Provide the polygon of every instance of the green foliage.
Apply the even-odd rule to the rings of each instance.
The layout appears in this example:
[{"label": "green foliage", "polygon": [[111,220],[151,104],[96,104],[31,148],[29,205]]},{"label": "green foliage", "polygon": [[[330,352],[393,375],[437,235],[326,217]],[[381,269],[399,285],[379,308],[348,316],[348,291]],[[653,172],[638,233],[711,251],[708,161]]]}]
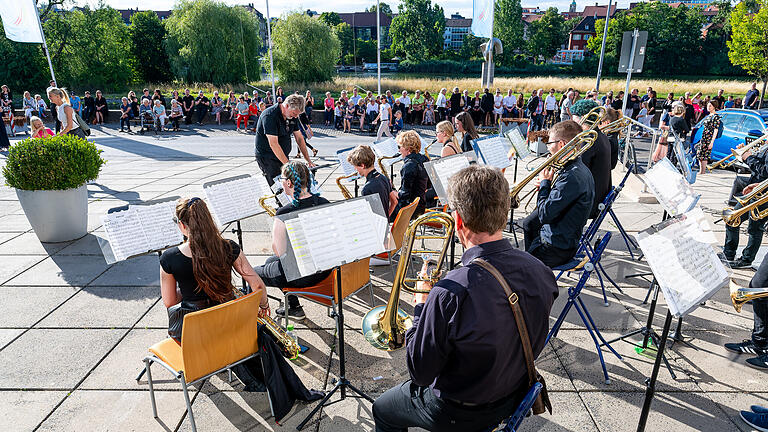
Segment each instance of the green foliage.
[{"label": "green foliage", "polygon": [[431,0],[403,0],[399,6],[399,14],[393,18],[389,31],[391,42],[391,47],[396,54],[411,60],[424,60],[439,55],[443,49],[443,36],[445,28],[445,19],[443,9],[438,5],[432,5]]},{"label": "green foliage", "polygon": [[358,59],[360,63],[367,62],[376,62],[376,55],[377,49],[375,40],[365,40],[357,39],[355,43],[357,52],[356,53]]},{"label": "green foliage", "polygon": [[565,21],[556,8],[550,7],[540,19],[530,24],[529,28],[530,36],[528,42],[528,52],[534,55],[535,59],[541,58],[544,61],[553,57],[561,46],[565,38]]},{"label": "green foliage", "polygon": [[[498,0],[495,2],[494,21],[494,27],[493,32],[495,37],[501,40],[504,52],[499,60],[505,65],[512,65],[515,51],[524,45],[523,36],[522,10],[520,0]],[[477,49],[473,51],[480,53]]]},{"label": "green foliage", "polygon": [[[386,3],[382,2],[379,3],[379,8],[381,12],[382,13],[386,15],[391,17],[393,14],[391,7]],[[377,9],[377,5],[373,4],[365,11],[375,13]]]},{"label": "green foliage", "polygon": [[335,66],[340,55],[340,44],[339,39],[334,32],[329,32],[326,25],[301,13],[292,13],[283,16],[275,26],[272,32],[273,42],[275,46],[273,52],[275,69],[281,80],[286,81],[316,82],[329,80],[335,74]]},{"label": "green foliage", "polygon": [[729,49],[728,55],[732,64],[740,67],[752,75],[759,77],[764,82],[763,93],[765,92],[765,84],[768,80],[768,0],[761,0],[760,9],[757,13],[751,14],[747,4],[741,3],[736,6],[731,14],[730,21],[732,31],[731,40],[727,43]]},{"label": "green foliage", "polygon": [[319,15],[318,19],[330,27],[333,27],[343,22],[337,12],[324,12]]},{"label": "green foliage", "polygon": [[[42,92],[47,87],[46,83],[50,79],[45,57],[39,44],[20,43],[12,41],[6,38],[0,21],[0,56],[3,60],[3,64],[0,68],[0,83],[6,84],[12,89],[33,89],[37,92]],[[18,90],[13,95],[19,97]]]},{"label": "green foliage", "polygon": [[[336,36],[340,43],[340,54],[341,58],[346,58],[346,56],[353,56],[352,52],[354,48],[354,37],[352,28],[349,24],[345,23],[341,23],[333,26],[333,32]],[[343,62],[346,64],[352,64],[345,61]]]},{"label": "green foliage", "polygon": [[46,39],[51,55],[58,83],[71,88],[76,87],[98,88],[107,91],[121,89],[130,81],[132,73],[130,55],[130,38],[128,29],[123,22],[119,12],[103,4],[92,10],[88,5],[81,9],[51,13],[43,24]]},{"label": "green foliage", "polygon": [[[666,74],[701,74],[703,65],[701,30],[704,20],[699,8],[690,8],[684,7],[672,8],[662,2],[640,3],[628,13],[624,11],[619,12],[610,20],[606,42],[604,70],[611,74],[617,72],[623,32],[638,29],[648,31],[649,35],[643,69],[644,73],[661,75]],[[604,27],[604,20],[600,19],[595,24],[597,35],[589,40],[587,44],[588,50],[599,55]]]},{"label": "green foliage", "polygon": [[[464,36],[463,43],[458,53],[458,58],[465,60],[478,59],[483,57],[480,50],[480,45],[484,43],[484,39],[477,37],[470,33]],[[507,50],[513,49],[504,43],[502,44],[505,51],[505,58],[509,57],[510,59],[514,56],[511,54],[507,55]]]},{"label": "green foliage", "polygon": [[163,48],[167,34],[165,27],[162,22],[153,10],[137,12],[131,16],[130,32],[132,60],[137,82],[167,82],[173,79],[168,59]]},{"label": "green foliage", "polygon": [[176,5],[171,15],[165,22],[168,35],[165,47],[174,75],[188,82],[208,82],[216,84],[234,83],[260,79],[259,51],[261,44],[259,33],[260,23],[256,15],[242,8],[229,6],[223,3],[211,0],[181,0]]},{"label": "green foliage", "polygon": [[10,148],[5,166],[2,171],[8,186],[18,189],[27,190],[63,190],[80,187],[87,182],[96,179],[102,166],[106,162],[100,155],[102,151],[96,148],[95,144],[84,139],[71,135],[60,135],[46,138],[28,138],[15,144]]}]

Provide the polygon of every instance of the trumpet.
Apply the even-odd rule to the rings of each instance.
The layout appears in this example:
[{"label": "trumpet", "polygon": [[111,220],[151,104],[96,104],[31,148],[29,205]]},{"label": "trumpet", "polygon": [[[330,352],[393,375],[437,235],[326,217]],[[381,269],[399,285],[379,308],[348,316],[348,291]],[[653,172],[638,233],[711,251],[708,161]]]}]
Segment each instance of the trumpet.
[{"label": "trumpet", "polygon": [[734,197],[741,207],[737,208],[727,207],[722,211],[722,219],[728,226],[735,227],[741,224],[743,215],[748,214],[751,219],[758,220],[765,218],[768,214],[768,209],[760,210],[760,207],[768,202],[768,180],[765,180],[760,183],[749,193],[740,197],[736,196]]},{"label": "trumpet", "polygon": [[592,109],[584,116],[581,119],[579,124],[583,126],[587,126],[587,130],[593,130],[597,129],[604,119],[607,112],[606,108],[603,106],[597,106]]},{"label": "trumpet", "polygon": [[[275,322],[272,318],[267,316],[268,317],[260,317],[257,319],[259,323],[263,324],[267,330],[273,335],[280,346],[284,356],[288,358],[296,358],[300,352],[300,348],[296,341],[292,338],[278,325]],[[239,289],[235,288],[233,292],[236,299],[246,294]]]},{"label": "trumpet", "polygon": [[712,170],[719,167],[727,168],[731,166],[742,159],[743,154],[748,151],[757,152],[768,140],[768,133],[754,140],[750,143],[743,147],[731,149],[731,154],[709,165],[708,164],[708,169]]},{"label": "trumpet", "polygon": [[[412,325],[412,318],[398,306],[401,289],[413,293],[426,293],[430,291],[418,289],[415,284],[420,281],[427,281],[434,284],[439,279],[442,265],[445,260],[447,250],[454,237],[454,219],[447,213],[434,211],[425,213],[411,223],[405,233],[401,254],[388,301],[386,306],[380,306],[372,309],[363,317],[362,330],[369,343],[378,349],[390,351],[403,347],[405,343],[405,333]],[[428,255],[438,255],[437,266],[428,274],[409,279],[406,274],[413,254]],[[414,249],[415,240],[441,240],[442,244],[439,249]],[[423,225],[436,225],[442,227],[442,233],[432,234],[417,234]]]},{"label": "trumpet", "polygon": [[352,198],[352,195],[347,188],[343,185],[342,180],[350,178],[357,176],[357,173],[353,173],[345,176],[341,176],[336,179],[336,183],[340,190],[342,194],[344,199],[347,200]]},{"label": "trumpet", "polygon": [[589,148],[593,145],[598,135],[595,130],[586,130],[575,137],[554,154],[532,171],[529,175],[519,182],[513,185],[510,191],[510,196],[512,199],[512,208],[518,208],[522,200],[535,191],[535,189],[520,198],[520,193],[525,186],[536,178],[540,172],[549,167],[559,170],[563,168],[563,166],[579,157]]},{"label": "trumpet", "polygon": [[[273,207],[267,204],[266,201],[270,199],[275,199],[277,196],[277,194],[271,194],[273,195],[268,195],[264,196],[259,199],[259,204],[266,212],[269,216],[274,217],[276,214],[276,209]],[[282,191],[277,192],[282,194]]]},{"label": "trumpet", "polygon": [[746,302],[756,299],[768,297],[768,288],[761,288],[741,287],[737,285],[732,281],[730,283],[730,297],[735,310],[740,313],[743,306]]}]

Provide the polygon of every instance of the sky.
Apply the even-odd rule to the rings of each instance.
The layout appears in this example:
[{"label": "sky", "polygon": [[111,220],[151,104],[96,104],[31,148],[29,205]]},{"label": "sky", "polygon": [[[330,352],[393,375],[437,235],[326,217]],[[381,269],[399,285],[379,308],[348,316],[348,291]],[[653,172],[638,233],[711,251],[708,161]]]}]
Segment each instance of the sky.
[{"label": "sky", "polygon": [[[270,16],[278,16],[284,12],[295,10],[303,10],[310,9],[320,13],[328,11],[343,12],[357,12],[371,5],[375,4],[375,0],[289,0],[271,0],[269,6]],[[107,4],[116,9],[138,8],[142,10],[150,9],[157,10],[171,10],[175,2],[174,0],[102,0]],[[472,17],[472,0],[433,0],[433,4],[441,5],[448,17],[454,13],[459,13],[466,17]],[[537,6],[542,9],[550,7],[556,7],[561,11],[567,11],[572,0],[554,0],[548,1],[522,0],[522,7],[533,7]],[[222,0],[228,4],[244,4],[253,3],[256,8],[263,13],[266,13],[265,0]],[[586,5],[594,5],[595,1],[577,0],[577,11],[582,11]],[[74,3],[81,5],[88,3],[92,5],[97,5],[99,0],[75,0]],[[399,1],[395,0],[384,1],[389,4],[392,9],[396,11]],[[627,7],[630,0],[618,0],[619,7]],[[600,5],[606,5],[609,1],[601,0]]]}]

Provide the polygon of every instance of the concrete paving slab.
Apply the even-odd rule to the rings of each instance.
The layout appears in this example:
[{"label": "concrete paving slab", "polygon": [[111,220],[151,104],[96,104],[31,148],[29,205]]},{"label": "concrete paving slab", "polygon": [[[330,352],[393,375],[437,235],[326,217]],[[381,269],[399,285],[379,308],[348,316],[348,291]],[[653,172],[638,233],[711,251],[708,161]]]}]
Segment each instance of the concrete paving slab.
[{"label": "concrete paving slab", "polygon": [[84,255],[103,256],[103,253],[100,248],[98,242],[98,237],[106,238],[106,236],[101,229],[94,233],[90,233],[82,238],[72,242],[58,252],[57,255]]},{"label": "concrete paving slab", "polygon": [[0,296],[4,299],[0,304],[0,327],[17,327],[22,328],[31,326],[56,308],[79,291],[78,287],[61,286],[63,287],[0,287]]},{"label": "concrete paving slab", "polygon": [[44,257],[40,256],[9,255],[2,258],[3,264],[0,268],[0,281],[5,282],[45,259]]},{"label": "concrete paving slab", "polygon": [[[0,371],[0,389],[57,389],[68,390],[74,387],[114,345],[126,330],[48,329],[31,329],[0,352],[0,364],[5,365]],[[32,369],[33,365],[39,365]]]},{"label": "concrete paving slab", "polygon": [[23,273],[6,282],[5,285],[14,286],[66,286],[70,285],[83,286],[91,282],[108,268],[102,256],[64,256],[54,255],[31,267]]},{"label": "concrete paving slab", "polygon": [[[136,324],[135,328],[148,329],[167,329],[168,325],[168,318],[167,309],[162,302],[161,300],[154,304],[142,319]],[[158,296],[160,295],[159,289],[155,289]]]},{"label": "concrete paving slab", "polygon": [[9,214],[4,216],[0,217],[0,232],[15,232],[19,233],[24,232],[31,230],[31,226],[28,221],[25,215],[13,214]]},{"label": "concrete paving slab", "polygon": [[10,240],[18,236],[20,234],[16,233],[0,233],[0,251],[4,250],[2,246],[4,244]]},{"label": "concrete paving slab", "polygon": [[100,287],[90,286],[83,289],[39,323],[36,327],[49,328],[130,328],[141,318],[158,299],[158,290],[154,287]]},{"label": "concrete paving slab", "polygon": [[[553,407],[553,414],[546,413],[542,415],[528,417],[523,422],[520,429],[522,431],[563,432],[567,431],[580,432],[595,432],[599,431],[586,407],[579,396],[577,392],[563,392],[549,391],[549,397]],[[547,383],[549,389],[549,381]]]},{"label": "concrete paving slab", "polygon": [[53,254],[70,245],[70,242],[52,243],[41,243],[34,232],[25,232],[0,245],[0,255],[37,255],[48,256]]},{"label": "concrete paving slab", "polygon": [[750,406],[754,404],[764,406],[768,406],[768,394],[764,393],[736,393],[730,392],[726,393],[714,392],[710,392],[706,394],[712,401],[716,403],[719,409],[724,412],[728,417],[738,428],[738,430],[745,432],[755,431],[742,420],[739,414],[740,411],[750,411]]},{"label": "concrete paving slab", "polygon": [[67,394],[65,391],[0,391],[0,430],[9,431],[31,431],[40,423]]},{"label": "concrete paving slab", "polygon": [[0,350],[16,338],[26,330],[24,329],[0,329]]},{"label": "concrete paving slab", "polygon": [[111,266],[107,271],[91,282],[91,286],[160,286],[160,267],[158,255],[151,254],[132,258],[124,261],[120,261]]},{"label": "concrete paving slab", "polygon": [[77,390],[68,396],[64,401],[40,427],[39,431],[83,431],[87,430],[100,431],[166,431],[174,429],[186,411],[186,406],[181,392],[156,391],[156,397],[159,419],[153,418],[148,392],[138,391],[91,391]]}]

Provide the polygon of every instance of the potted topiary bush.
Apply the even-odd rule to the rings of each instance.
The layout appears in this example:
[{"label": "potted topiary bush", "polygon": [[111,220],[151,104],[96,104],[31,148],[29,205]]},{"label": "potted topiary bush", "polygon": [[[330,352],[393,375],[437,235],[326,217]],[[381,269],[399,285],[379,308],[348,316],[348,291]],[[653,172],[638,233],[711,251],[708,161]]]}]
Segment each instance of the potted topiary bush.
[{"label": "potted topiary bush", "polygon": [[91,142],[72,135],[62,135],[45,138],[28,138],[11,146],[3,172],[7,185],[15,188],[21,205],[40,242],[61,242],[77,239],[87,234],[88,205],[86,183],[97,178],[101,167],[106,161],[100,157],[101,151]]}]

